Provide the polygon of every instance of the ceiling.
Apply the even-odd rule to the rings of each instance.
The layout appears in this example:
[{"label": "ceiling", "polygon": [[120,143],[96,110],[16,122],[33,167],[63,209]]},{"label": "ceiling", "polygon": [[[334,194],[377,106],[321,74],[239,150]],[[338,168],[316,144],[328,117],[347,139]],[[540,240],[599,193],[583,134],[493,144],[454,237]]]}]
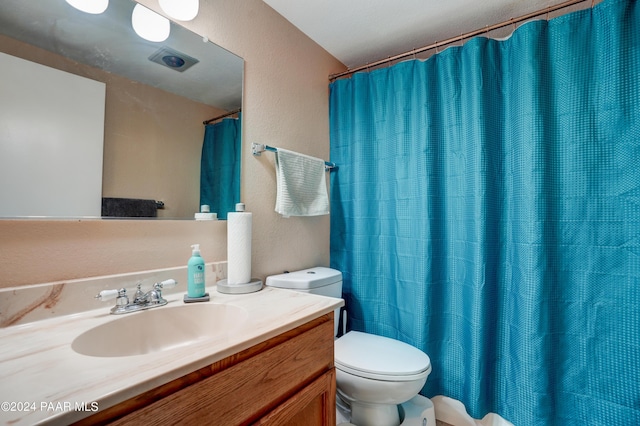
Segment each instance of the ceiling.
[{"label": "ceiling", "polygon": [[361,0],[262,0],[270,6],[349,68],[364,65],[472,31],[515,18],[562,3],[567,0]]}]

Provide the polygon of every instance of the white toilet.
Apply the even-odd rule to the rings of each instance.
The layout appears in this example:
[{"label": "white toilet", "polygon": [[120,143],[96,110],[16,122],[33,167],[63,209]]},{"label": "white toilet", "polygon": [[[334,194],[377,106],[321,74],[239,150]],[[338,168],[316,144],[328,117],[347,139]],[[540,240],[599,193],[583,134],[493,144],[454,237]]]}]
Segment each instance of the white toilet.
[{"label": "white toilet", "polygon": [[[431,370],[430,358],[424,353],[411,345],[390,338],[354,331],[350,331],[335,341],[335,362],[338,399],[348,403],[351,411],[351,423],[360,426],[398,426],[401,421],[398,405],[415,397],[424,385]],[[308,269],[267,277],[266,286],[282,288],[338,298],[342,297],[342,275],[340,271],[323,267],[317,267]],[[335,311],[335,330],[337,335],[338,328],[339,310]]]}]

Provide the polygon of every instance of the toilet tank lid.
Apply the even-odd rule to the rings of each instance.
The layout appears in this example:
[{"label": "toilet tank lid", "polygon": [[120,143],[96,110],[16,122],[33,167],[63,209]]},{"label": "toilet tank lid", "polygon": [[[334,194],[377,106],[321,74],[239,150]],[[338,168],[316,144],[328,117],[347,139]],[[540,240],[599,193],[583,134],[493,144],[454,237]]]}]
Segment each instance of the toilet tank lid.
[{"label": "toilet tank lid", "polygon": [[266,282],[266,286],[300,290],[317,288],[337,283],[342,280],[342,273],[337,270],[325,267],[315,267],[311,268],[267,277]]}]

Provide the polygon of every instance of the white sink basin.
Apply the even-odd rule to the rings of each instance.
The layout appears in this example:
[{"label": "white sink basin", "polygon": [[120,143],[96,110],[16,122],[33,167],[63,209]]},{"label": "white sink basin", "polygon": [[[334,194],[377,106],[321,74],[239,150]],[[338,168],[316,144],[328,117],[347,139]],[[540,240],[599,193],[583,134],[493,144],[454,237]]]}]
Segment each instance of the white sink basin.
[{"label": "white sink basin", "polygon": [[223,337],[241,326],[247,318],[247,313],[243,308],[231,305],[207,303],[160,307],[134,313],[128,314],[88,330],[76,337],[71,346],[74,351],[83,355],[99,357],[120,357],[138,355],[173,349],[205,340]]}]

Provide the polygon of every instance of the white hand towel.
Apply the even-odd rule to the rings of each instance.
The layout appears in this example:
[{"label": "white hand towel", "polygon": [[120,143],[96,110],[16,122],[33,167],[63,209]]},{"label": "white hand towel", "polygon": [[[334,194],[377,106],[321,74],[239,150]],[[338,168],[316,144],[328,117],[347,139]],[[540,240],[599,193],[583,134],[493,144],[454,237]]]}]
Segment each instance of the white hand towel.
[{"label": "white hand towel", "polygon": [[276,167],[277,191],[275,211],[286,217],[293,216],[313,216],[329,214],[329,203],[325,179],[325,167],[324,160],[279,148],[276,154]]}]

